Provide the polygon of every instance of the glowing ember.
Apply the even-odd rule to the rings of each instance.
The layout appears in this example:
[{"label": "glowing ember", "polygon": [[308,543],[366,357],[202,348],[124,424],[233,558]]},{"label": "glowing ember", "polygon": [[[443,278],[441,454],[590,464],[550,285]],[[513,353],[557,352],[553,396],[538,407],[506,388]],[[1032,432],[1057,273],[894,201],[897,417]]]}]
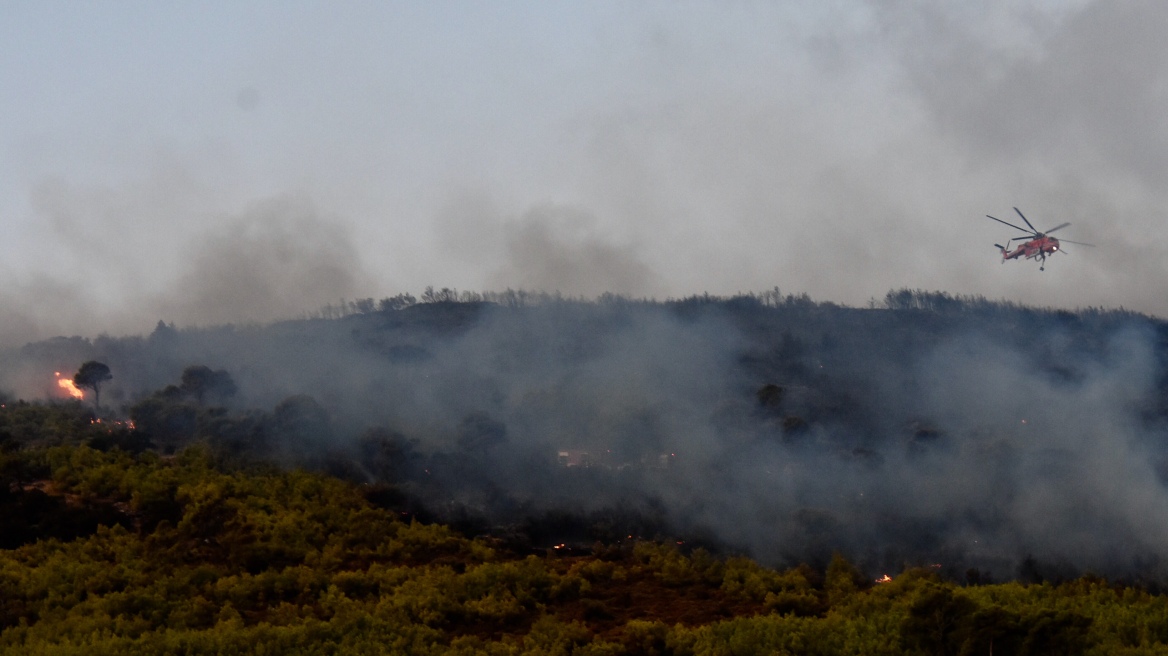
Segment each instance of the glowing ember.
[{"label": "glowing ember", "polygon": [[887,583],[892,581],[892,579],[889,575],[885,574],[883,576],[875,580],[876,583]]},{"label": "glowing ember", "polygon": [[118,428],[132,430],[136,429],[133,420],[117,420],[105,421],[101,418],[94,418],[90,420],[91,425],[98,425],[107,427],[108,432],[112,432]]},{"label": "glowing ember", "polygon": [[58,386],[64,390],[71,396],[78,399],[83,399],[84,395],[82,391],[76,386],[71,378],[62,378],[60,372],[55,372]]}]

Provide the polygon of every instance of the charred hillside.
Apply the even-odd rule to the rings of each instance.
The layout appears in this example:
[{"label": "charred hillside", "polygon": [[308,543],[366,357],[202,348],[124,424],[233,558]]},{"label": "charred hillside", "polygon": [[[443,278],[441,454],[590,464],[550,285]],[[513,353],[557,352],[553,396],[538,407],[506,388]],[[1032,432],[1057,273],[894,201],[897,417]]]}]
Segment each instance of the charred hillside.
[{"label": "charred hillside", "polygon": [[779,564],[795,564],[837,549],[866,569],[900,571],[905,565],[940,564],[958,577],[972,567],[1000,578],[1085,572],[1163,579],[1168,510],[1165,378],[1168,326],[1158,319],[1122,311],[1056,311],[902,289],[869,308],[850,308],[774,292],[729,298],[702,296],[656,303],[608,296],[593,302],[513,294],[405,296],[347,304],[311,318],[268,325],[178,329],[161,322],[148,337],[57,338],[3,354],[3,386],[14,399],[56,398],[54,375],[94,359],[111,367],[97,414],[107,421],[133,420],[122,446],[174,452],[195,441],[207,442],[220,457],[322,469],[378,488],[382,505],[545,546],[633,535],[682,535]]}]

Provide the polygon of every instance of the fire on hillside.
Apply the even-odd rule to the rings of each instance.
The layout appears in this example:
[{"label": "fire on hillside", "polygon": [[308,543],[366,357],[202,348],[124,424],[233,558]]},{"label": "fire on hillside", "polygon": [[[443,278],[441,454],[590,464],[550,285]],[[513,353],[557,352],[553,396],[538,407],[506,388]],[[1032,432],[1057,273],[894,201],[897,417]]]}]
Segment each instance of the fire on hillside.
[{"label": "fire on hillside", "polygon": [[54,372],[57,378],[57,386],[62,390],[70,397],[80,400],[84,398],[84,394],[82,390],[78,388],[72,379],[67,377],[62,377],[62,373],[58,372]]}]

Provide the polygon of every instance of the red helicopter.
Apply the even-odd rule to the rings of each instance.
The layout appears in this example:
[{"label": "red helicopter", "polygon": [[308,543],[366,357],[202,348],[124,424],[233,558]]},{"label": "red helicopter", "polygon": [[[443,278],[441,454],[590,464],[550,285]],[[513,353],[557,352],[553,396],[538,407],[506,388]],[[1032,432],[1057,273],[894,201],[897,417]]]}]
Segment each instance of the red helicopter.
[{"label": "red helicopter", "polygon": [[[1038,258],[1040,265],[1040,271],[1044,271],[1046,255],[1058,252],[1065,252],[1060,249],[1060,240],[1049,235],[1053,232],[1069,226],[1069,221],[1043,232],[1037,231],[1016,206],[1014,209],[1030,229],[1028,230],[988,215],[986,217],[1027,233],[1026,237],[1014,237],[1007,241],[1007,246],[995,244],[1001,251],[1003,263],[1007,260],[1023,257],[1030,259]],[[1027,240],[1012,251],[1008,247],[1009,243],[1016,240]],[[1061,240],[1070,243],[1083,246],[1094,247],[1094,245],[1070,240]]]}]

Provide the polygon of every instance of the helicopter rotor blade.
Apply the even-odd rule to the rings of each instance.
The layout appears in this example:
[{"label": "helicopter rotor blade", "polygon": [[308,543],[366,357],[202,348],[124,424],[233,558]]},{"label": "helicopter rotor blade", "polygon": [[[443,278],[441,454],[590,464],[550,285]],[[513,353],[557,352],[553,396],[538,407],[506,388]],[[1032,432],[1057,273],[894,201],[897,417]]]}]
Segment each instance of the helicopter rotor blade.
[{"label": "helicopter rotor blade", "polygon": [[1059,242],[1060,244],[1065,243],[1069,243],[1081,246],[1096,247],[1096,245],[1087,243],[1068,240],[1064,239],[1060,239]]},{"label": "helicopter rotor blade", "polygon": [[1069,221],[1052,228],[1048,229],[1044,234],[1049,234],[1057,230],[1059,230],[1070,225]]},{"label": "helicopter rotor blade", "polygon": [[1017,214],[1022,218],[1026,225],[1030,227],[1031,231],[1037,234],[1038,232],[1033,226],[1026,218],[1016,206],[1014,208]]},{"label": "helicopter rotor blade", "polygon": [[1037,234],[1037,231],[1029,230],[1029,231],[1025,229],[992,216],[986,215],[988,219],[989,218],[998,222],[1019,230],[1032,233]]}]

